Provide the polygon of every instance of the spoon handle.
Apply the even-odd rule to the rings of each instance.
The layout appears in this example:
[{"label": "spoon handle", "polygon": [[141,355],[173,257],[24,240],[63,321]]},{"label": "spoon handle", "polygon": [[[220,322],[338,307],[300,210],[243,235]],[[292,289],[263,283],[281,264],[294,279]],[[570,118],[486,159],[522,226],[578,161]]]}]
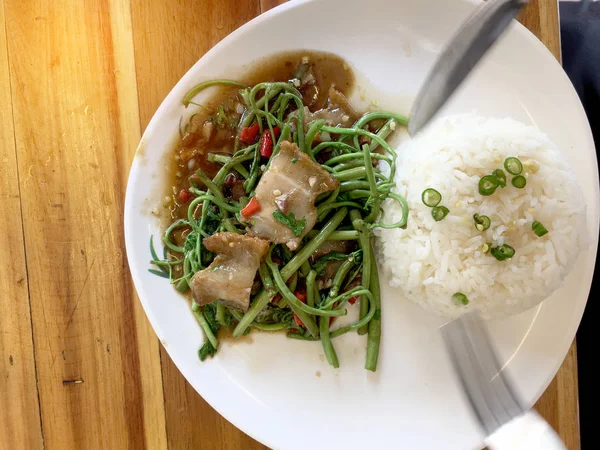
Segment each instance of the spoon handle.
[{"label": "spoon handle", "polygon": [[477,63],[503,32],[522,7],[526,4],[528,0],[488,0],[477,7],[461,26],[438,57],[421,88],[413,105],[408,127],[409,134],[413,136],[430,121],[436,112],[440,109]]}]

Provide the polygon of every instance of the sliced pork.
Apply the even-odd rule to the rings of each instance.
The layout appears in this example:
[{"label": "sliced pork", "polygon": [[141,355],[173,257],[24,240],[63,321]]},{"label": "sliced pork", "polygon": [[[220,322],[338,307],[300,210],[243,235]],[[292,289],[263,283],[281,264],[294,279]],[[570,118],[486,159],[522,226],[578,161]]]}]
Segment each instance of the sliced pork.
[{"label": "sliced pork", "polygon": [[250,224],[248,231],[251,235],[267,239],[274,243],[287,245],[291,250],[295,250],[304,236],[313,228],[317,218],[317,210],[314,204],[318,195],[338,188],[339,182],[306,154],[300,151],[296,144],[285,141],[281,145],[279,153],[272,160],[269,168],[263,175],[258,183],[253,201],[255,206],[253,213],[245,218]]},{"label": "sliced pork", "polygon": [[201,305],[209,304],[216,300],[221,301],[225,305],[245,312],[249,308],[251,289],[259,266],[269,249],[269,243],[262,239],[230,232],[220,232],[202,240],[205,248],[217,255],[209,267],[195,274],[191,280],[191,288],[193,296],[196,302]]}]

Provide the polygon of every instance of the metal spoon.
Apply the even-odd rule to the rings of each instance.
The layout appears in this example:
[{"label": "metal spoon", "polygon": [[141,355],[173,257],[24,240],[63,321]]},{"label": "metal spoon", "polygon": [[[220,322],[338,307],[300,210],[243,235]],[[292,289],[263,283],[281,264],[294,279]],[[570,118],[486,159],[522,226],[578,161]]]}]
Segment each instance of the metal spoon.
[{"label": "metal spoon", "polygon": [[492,450],[567,450],[564,444],[546,421],[534,411],[527,408],[513,387],[510,379],[500,365],[486,326],[477,312],[470,312],[444,325],[441,330],[453,366],[473,411],[482,429],[486,433],[485,444]]},{"label": "metal spoon", "polygon": [[462,82],[481,58],[504,31],[511,21],[522,7],[526,4],[528,0],[488,0],[478,7],[474,11],[461,26],[440,55],[429,73],[416,98],[409,121],[408,128],[409,135],[413,136],[426,125],[439,109],[444,105],[451,95]]}]

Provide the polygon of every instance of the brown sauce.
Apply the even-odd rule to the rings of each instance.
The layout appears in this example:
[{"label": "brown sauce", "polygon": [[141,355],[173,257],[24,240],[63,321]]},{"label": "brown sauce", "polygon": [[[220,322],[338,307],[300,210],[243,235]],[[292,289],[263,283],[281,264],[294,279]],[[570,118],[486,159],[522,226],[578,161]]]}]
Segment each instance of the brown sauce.
[{"label": "brown sauce", "polygon": [[[214,94],[200,105],[190,104],[189,108],[194,108],[198,111],[191,117],[187,124],[180,124],[180,136],[175,147],[168,156],[168,189],[167,196],[170,200],[166,202],[171,220],[187,216],[189,199],[181,192],[190,187],[189,177],[200,167],[212,179],[222,165],[208,161],[207,157],[209,153],[225,155],[232,155],[242,105],[238,87],[213,87]],[[313,112],[326,106],[329,88],[333,86],[345,95],[349,95],[354,85],[354,76],[350,67],[339,57],[329,53],[310,51],[294,51],[272,55],[254,63],[246,73],[236,79],[251,86],[261,82],[272,81],[289,81],[299,75],[307,66],[312,66],[310,72],[314,77],[314,83],[299,89],[302,95],[304,104]],[[179,236],[179,240],[183,241],[183,236]]]}]

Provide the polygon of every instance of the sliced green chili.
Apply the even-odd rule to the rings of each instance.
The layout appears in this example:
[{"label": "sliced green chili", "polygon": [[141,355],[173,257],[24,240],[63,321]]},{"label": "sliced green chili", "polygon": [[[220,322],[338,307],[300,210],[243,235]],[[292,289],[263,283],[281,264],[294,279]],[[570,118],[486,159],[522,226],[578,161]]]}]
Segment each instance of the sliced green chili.
[{"label": "sliced green chili", "polygon": [[506,187],[506,179],[507,181],[506,175],[502,169],[497,169],[492,172],[493,176],[497,178],[498,182],[498,186],[502,188]]},{"label": "sliced green chili", "polygon": [[437,206],[431,209],[432,216],[436,222],[438,222],[444,219],[449,213],[450,212],[448,208],[444,206]]},{"label": "sliced green chili", "polygon": [[504,162],[504,167],[507,172],[512,175],[520,175],[523,170],[523,166],[521,162],[518,158],[514,157],[508,157]]},{"label": "sliced green chili", "polygon": [[421,197],[422,201],[426,206],[430,207],[434,207],[438,206],[442,199],[441,194],[436,190],[432,188],[428,188],[423,191]]},{"label": "sliced green chili", "polygon": [[532,229],[535,234],[539,237],[541,237],[547,234],[548,230],[541,223],[535,220],[532,224]]},{"label": "sliced green chili", "polygon": [[525,177],[521,175],[516,175],[518,176],[513,177],[511,181],[512,185],[517,188],[521,189],[525,187],[526,183],[526,179]]},{"label": "sliced green chili", "polygon": [[490,226],[491,225],[491,221],[489,217],[484,215],[474,214],[473,216],[475,227],[479,232],[487,230]]},{"label": "sliced green chili", "polygon": [[505,244],[497,247],[492,247],[490,251],[491,255],[495,257],[499,261],[503,261],[509,259],[513,257],[515,253],[515,249],[509,245]]},{"label": "sliced green chili", "polygon": [[459,306],[462,305],[468,305],[469,301],[466,295],[460,292],[458,292],[454,294],[453,293],[452,298],[454,304]]},{"label": "sliced green chili", "polygon": [[478,186],[479,193],[483,196],[489,196],[493,194],[500,185],[499,180],[496,176],[492,175],[486,175],[480,179]]}]

